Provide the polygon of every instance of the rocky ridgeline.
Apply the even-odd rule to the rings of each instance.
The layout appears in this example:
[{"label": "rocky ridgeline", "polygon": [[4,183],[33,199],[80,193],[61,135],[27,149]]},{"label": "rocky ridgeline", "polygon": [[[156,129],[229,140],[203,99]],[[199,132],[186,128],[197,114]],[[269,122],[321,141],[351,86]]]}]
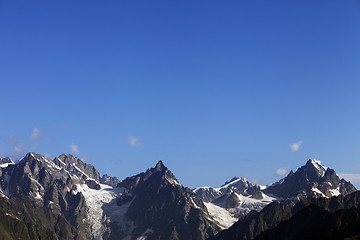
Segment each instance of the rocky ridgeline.
[{"label": "rocky ridgeline", "polygon": [[[353,185],[338,177],[334,170],[322,166],[318,161],[310,160],[295,172],[291,171],[288,176],[277,183],[267,187],[255,185],[243,178],[234,178],[219,188],[204,187],[191,190],[181,185],[171,171],[160,160],[154,168],[120,181],[115,177],[105,175],[101,177],[95,167],[71,155],[63,154],[51,160],[39,154],[29,153],[16,164],[8,158],[0,159],[0,214],[12,219],[10,225],[4,228],[5,239],[20,238],[15,234],[21,234],[11,230],[16,224],[33,229],[24,231],[24,239],[41,239],[46,238],[61,239],[186,239],[201,240],[216,235],[220,239],[230,239],[221,236],[232,236],[232,232],[241,232],[244,239],[252,239],[264,231],[274,229],[280,222],[289,220],[304,208],[312,204],[316,204],[332,211],[336,209],[330,197],[337,196],[336,205],[349,204],[350,200],[341,200],[343,196],[356,191]],[[221,232],[221,230],[229,227],[229,229]],[[8,238],[6,234],[13,237]]]}]

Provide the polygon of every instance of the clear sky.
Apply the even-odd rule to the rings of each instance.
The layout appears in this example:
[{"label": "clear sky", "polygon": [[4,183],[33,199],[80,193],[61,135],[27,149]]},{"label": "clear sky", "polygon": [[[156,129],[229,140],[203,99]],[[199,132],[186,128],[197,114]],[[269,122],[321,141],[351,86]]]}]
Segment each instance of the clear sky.
[{"label": "clear sky", "polygon": [[79,1],[12,1],[0,0],[0,156],[11,156],[14,160],[23,157],[26,152],[33,151],[54,157],[62,153],[71,153],[94,165],[99,171],[122,179],[153,167],[160,158],[176,176],[182,184],[191,188],[199,186],[219,186],[236,175],[266,185],[278,180],[291,169],[295,170],[312,157],[350,178],[360,188],[360,2],[356,0],[343,1],[321,0],[271,1],[267,0],[251,1],[176,1]]}]

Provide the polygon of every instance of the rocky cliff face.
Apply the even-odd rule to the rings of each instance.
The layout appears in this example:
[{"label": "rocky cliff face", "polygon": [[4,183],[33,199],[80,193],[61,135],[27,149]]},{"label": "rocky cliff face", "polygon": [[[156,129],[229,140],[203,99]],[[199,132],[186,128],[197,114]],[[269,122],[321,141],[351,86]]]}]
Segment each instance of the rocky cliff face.
[{"label": "rocky cliff face", "polygon": [[[27,203],[21,199],[11,199],[0,193],[0,224],[1,228],[0,235],[0,239],[22,239],[26,240],[39,239],[51,239],[55,240],[62,239],[77,239],[76,230],[71,227],[71,225],[67,224],[65,219],[59,218],[54,224],[55,228],[50,224],[54,219],[50,211],[41,212],[36,212],[37,216],[42,216],[38,220],[42,219],[48,224],[44,225],[39,221],[32,221],[28,219],[27,213],[35,214],[32,208],[26,208],[21,205]],[[62,228],[61,232],[56,230]]]},{"label": "rocky cliff face", "polygon": [[218,232],[221,229],[216,225],[208,214],[206,208],[201,199],[196,196],[193,191],[180,185],[175,177],[164,165],[160,160],[155,167],[150,169],[145,172],[127,179],[118,184],[118,187],[123,188],[125,193],[122,197],[118,199],[118,204],[121,205],[127,202],[131,202],[127,213],[127,217],[134,222],[136,226],[133,231],[132,240],[145,235],[149,239],[204,239]]},{"label": "rocky cliff face", "polygon": [[101,177],[100,178],[100,182],[101,184],[105,184],[110,186],[112,187],[116,187],[121,181],[115,177],[107,176],[109,175],[105,174]]},{"label": "rocky cliff face", "polygon": [[[89,175],[96,178],[98,176],[93,167],[83,165],[75,158],[71,158],[70,156],[57,158],[53,161],[48,159],[41,155],[33,153],[28,153],[18,164],[9,166],[2,169],[2,173],[0,180],[2,183],[2,190],[7,196],[19,198],[28,197],[35,203],[38,208],[45,208],[51,210],[52,213],[62,216],[73,226],[78,229],[80,238],[85,239],[89,239],[91,235],[89,224],[87,220],[87,208],[84,196],[79,193],[77,195],[72,191],[76,190],[76,184],[90,180],[85,176],[87,169]],[[83,170],[79,167],[85,167]]]}]

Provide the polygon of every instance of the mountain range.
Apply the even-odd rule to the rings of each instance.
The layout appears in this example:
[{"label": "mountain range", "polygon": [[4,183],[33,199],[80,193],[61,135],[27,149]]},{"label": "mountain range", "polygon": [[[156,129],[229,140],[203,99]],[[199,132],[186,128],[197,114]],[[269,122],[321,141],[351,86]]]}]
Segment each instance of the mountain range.
[{"label": "mountain range", "polygon": [[[234,177],[219,188],[203,187],[192,189],[182,186],[171,171],[160,160],[154,167],[136,175],[122,180],[106,175],[101,176],[95,167],[74,156],[63,154],[53,159],[49,159],[42,155],[30,152],[16,164],[9,158],[0,159],[0,212],[1,217],[0,225],[1,239],[137,239],[194,239],[267,239],[281,235],[286,230],[296,228],[296,222],[307,217],[313,218],[313,214],[328,216],[338,222],[341,215],[358,213],[359,208],[357,190],[351,183],[339,178],[335,171],[325,167],[318,161],[310,159],[306,164],[279,181],[269,186],[262,186],[253,184],[244,178]],[[340,237],[343,227],[353,228],[344,217],[344,224],[333,229]],[[356,196],[347,201],[348,196]],[[343,210],[343,214],[336,213]]]}]

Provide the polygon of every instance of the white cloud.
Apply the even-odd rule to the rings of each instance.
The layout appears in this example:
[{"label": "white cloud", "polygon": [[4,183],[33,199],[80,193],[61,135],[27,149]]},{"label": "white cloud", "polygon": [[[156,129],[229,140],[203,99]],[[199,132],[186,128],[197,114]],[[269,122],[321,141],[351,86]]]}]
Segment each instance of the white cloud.
[{"label": "white cloud", "polygon": [[284,167],[282,168],[280,168],[276,170],[275,175],[279,176],[283,176],[287,174],[288,170],[288,168]]},{"label": "white cloud", "polygon": [[360,174],[344,173],[340,173],[339,176],[340,178],[344,178],[344,179],[353,183],[360,183]]},{"label": "white cloud", "polygon": [[293,143],[289,144],[290,151],[293,152],[297,152],[300,148],[303,142],[301,139],[300,141]]},{"label": "white cloud", "polygon": [[47,159],[51,159],[52,158],[50,154],[46,153],[43,153],[44,157]]},{"label": "white cloud", "polygon": [[135,146],[140,146],[143,144],[138,140],[140,139],[134,136],[128,136],[128,144],[129,142],[130,146],[134,147]]},{"label": "white cloud", "polygon": [[82,153],[79,149],[78,145],[77,145],[74,143],[73,143],[69,146],[70,148],[70,152],[73,154],[78,155],[78,157],[79,157],[84,161],[86,161],[90,159]]},{"label": "white cloud", "polygon": [[254,178],[249,181],[254,184],[260,185],[261,181],[261,180],[257,178]]},{"label": "white cloud", "polygon": [[31,139],[35,139],[39,138],[41,133],[39,129],[35,127],[34,126],[32,133],[31,132],[30,137]]},{"label": "white cloud", "polygon": [[79,151],[79,150],[78,146],[76,144],[72,143],[70,146],[70,152],[74,154],[81,155],[83,154]]},{"label": "white cloud", "polygon": [[25,143],[23,142],[21,143],[15,143],[14,147],[13,145],[13,150],[15,154],[20,154],[25,152],[29,150],[28,149]]}]

